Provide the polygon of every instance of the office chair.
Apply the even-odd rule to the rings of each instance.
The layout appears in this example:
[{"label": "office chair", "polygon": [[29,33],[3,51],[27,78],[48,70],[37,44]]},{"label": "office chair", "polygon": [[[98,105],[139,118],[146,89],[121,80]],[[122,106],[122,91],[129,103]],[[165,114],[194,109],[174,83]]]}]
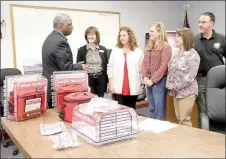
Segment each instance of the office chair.
[{"label": "office chair", "polygon": [[206,105],[207,111],[206,113],[202,113],[200,114],[201,120],[201,128],[204,129],[217,132],[220,133],[225,133],[225,94],[226,88],[225,69],[225,65],[221,65],[210,69],[207,75],[206,97]]},{"label": "office chair", "polygon": [[[22,74],[21,71],[15,68],[3,68],[5,69],[1,69],[0,87],[1,96],[0,101],[0,109],[1,107],[0,111],[1,109],[0,115],[3,116],[4,116],[4,104],[3,106],[4,100],[4,94],[3,90],[4,82],[6,76],[14,75],[18,75]],[[4,136],[2,133],[2,137],[3,145],[6,149],[9,145],[11,141],[12,142],[11,140],[7,141],[5,141]],[[18,150],[17,148],[13,151],[13,155],[17,155],[18,154]],[[1,128],[3,131],[2,125]]]}]

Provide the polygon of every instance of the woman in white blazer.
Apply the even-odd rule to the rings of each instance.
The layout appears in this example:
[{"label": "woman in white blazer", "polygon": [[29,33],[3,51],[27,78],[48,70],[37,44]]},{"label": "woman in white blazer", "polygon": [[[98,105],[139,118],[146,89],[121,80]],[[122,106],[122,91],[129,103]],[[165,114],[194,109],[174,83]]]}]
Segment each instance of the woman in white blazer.
[{"label": "woman in white blazer", "polygon": [[137,43],[136,38],[132,30],[128,27],[122,27],[119,32],[117,43],[117,47],[112,50],[107,68],[107,72],[109,80],[108,91],[112,93],[112,98],[117,101],[118,101],[119,104],[125,105],[135,109],[137,98],[141,91],[141,69],[143,57],[143,52],[138,47]]}]

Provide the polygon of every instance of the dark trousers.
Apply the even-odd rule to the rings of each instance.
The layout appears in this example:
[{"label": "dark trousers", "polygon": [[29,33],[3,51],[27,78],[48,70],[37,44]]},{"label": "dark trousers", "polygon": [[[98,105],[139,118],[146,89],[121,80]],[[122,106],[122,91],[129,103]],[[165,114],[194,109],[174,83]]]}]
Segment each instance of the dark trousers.
[{"label": "dark trousers", "polygon": [[202,113],[206,113],[206,111],[207,113],[205,100],[206,96],[206,85],[207,79],[204,75],[203,77],[201,76],[197,76],[196,81],[197,79],[198,87],[198,95],[196,99],[196,103],[198,108],[198,127],[201,128],[200,114]]},{"label": "dark trousers", "polygon": [[104,94],[106,90],[107,85],[106,82],[107,84],[106,79],[106,74],[102,74],[104,73],[100,74],[88,74],[88,80],[89,86],[91,89],[91,93],[95,94],[99,97],[104,97]]},{"label": "dark trousers", "polygon": [[130,107],[134,109],[136,108],[136,104],[138,95],[128,96],[121,95],[117,94],[112,94],[112,98],[117,101],[118,101],[119,104],[124,105]]}]

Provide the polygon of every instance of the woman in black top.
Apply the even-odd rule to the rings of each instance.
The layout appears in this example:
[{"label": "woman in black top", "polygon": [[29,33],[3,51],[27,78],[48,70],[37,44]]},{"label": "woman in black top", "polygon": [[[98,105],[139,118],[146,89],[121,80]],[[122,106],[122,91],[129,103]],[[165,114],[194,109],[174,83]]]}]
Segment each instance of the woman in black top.
[{"label": "woman in black top", "polygon": [[91,88],[91,92],[99,96],[97,97],[103,97],[105,93],[107,88],[108,78],[106,73],[108,61],[108,57],[107,50],[104,46],[99,45],[100,41],[100,34],[97,28],[93,26],[90,27],[85,30],[85,38],[87,42],[87,44],[79,48],[77,55],[77,62],[84,63],[88,65],[88,70],[87,68],[88,75],[88,79],[89,87]]}]

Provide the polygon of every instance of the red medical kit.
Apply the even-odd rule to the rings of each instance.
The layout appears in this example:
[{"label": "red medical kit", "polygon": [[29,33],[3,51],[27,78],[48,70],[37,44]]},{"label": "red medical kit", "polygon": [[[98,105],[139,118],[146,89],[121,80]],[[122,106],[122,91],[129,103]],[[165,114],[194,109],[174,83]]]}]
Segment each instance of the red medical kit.
[{"label": "red medical kit", "polygon": [[65,96],[65,95],[75,92],[87,92],[88,90],[88,88],[87,87],[83,85],[78,83],[79,84],[74,83],[76,84],[71,84],[59,85],[57,88],[57,107],[60,112],[62,109],[63,99]]},{"label": "red medical kit", "polygon": [[52,96],[53,102],[52,100],[53,106],[57,107],[58,111],[61,112],[62,110],[62,106],[64,99],[65,96],[71,93],[82,92],[88,92],[88,76],[86,71],[54,71],[52,77],[52,88],[53,92]]},{"label": "red medical kit", "polygon": [[73,109],[74,107],[79,105],[80,104],[89,102],[95,95],[91,93],[87,92],[78,92],[76,93],[71,93],[65,96],[63,100],[63,108],[59,115],[59,117],[63,120],[68,122],[72,122],[72,115]]},{"label": "red medical kit", "polygon": [[5,99],[6,117],[9,119],[17,121],[21,121],[29,119],[38,117],[46,113],[46,106],[47,100],[46,102],[47,90],[47,79],[41,75],[36,74],[38,75],[27,75],[7,76],[6,78],[4,95],[5,93]]}]

